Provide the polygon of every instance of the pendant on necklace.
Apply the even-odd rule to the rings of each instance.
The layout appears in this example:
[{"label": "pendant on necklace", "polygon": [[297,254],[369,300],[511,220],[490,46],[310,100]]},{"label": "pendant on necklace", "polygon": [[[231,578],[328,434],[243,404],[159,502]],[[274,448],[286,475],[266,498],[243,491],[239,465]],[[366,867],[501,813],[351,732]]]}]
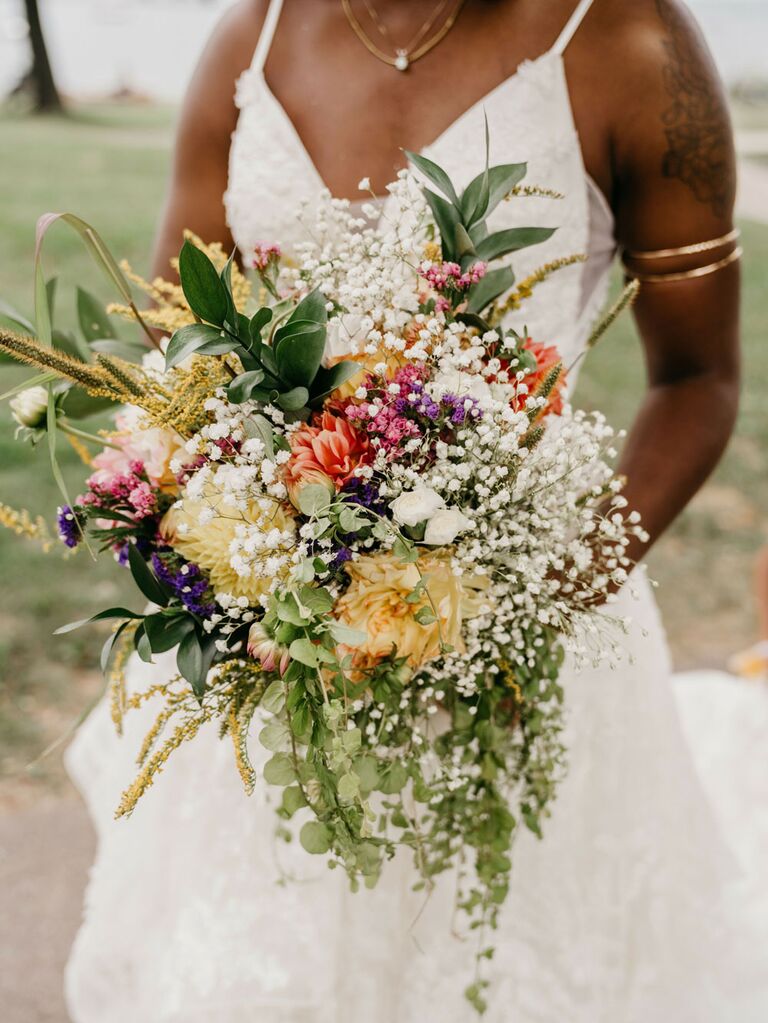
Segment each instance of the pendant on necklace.
[{"label": "pendant on necklace", "polygon": [[408,53],[406,50],[398,49],[396,52],[396,56],[394,65],[397,70],[403,72],[407,71],[410,65],[410,61]]}]

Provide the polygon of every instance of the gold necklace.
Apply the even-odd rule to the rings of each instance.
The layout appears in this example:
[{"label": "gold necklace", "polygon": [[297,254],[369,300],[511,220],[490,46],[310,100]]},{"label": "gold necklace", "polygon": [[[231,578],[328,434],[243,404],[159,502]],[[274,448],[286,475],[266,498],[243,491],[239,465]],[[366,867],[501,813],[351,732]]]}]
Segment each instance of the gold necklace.
[{"label": "gold necklace", "polygon": [[[383,62],[401,71],[407,71],[411,64],[435,48],[445,37],[453,26],[464,4],[464,0],[457,0],[452,10],[441,27],[429,38],[419,45],[418,43],[434,24],[440,12],[444,10],[445,4],[441,4],[422,27],[408,48],[397,48],[394,57],[379,48],[368,36],[352,10],[350,0],[341,0],[343,10],[352,29],[369,52]],[[373,20],[381,33],[380,20],[375,15]],[[371,12],[371,6],[366,2],[367,9]],[[387,35],[386,30],[381,34]]]},{"label": "gold necklace", "polygon": [[[424,37],[433,27],[435,23],[448,6],[451,0],[440,0],[429,17],[406,46],[402,47],[395,47],[396,54],[403,53],[407,55],[413,52]],[[364,5],[371,20],[380,36],[388,41],[392,40],[391,35],[386,25],[379,16],[371,0],[363,0]]]}]

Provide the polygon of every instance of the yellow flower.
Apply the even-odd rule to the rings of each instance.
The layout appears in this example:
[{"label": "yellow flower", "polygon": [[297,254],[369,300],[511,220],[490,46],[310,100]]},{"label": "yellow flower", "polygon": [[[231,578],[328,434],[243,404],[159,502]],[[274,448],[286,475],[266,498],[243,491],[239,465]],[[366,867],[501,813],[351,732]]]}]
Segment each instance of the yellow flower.
[{"label": "yellow flower", "polygon": [[[463,652],[462,622],[479,614],[488,581],[480,577],[457,576],[452,573],[449,558],[443,553],[426,553],[414,564],[405,564],[389,552],[362,557],[344,566],[351,584],[337,604],[336,615],[342,623],[367,634],[367,640],[353,651],[357,670],[370,667],[396,650],[399,657],[407,657],[412,670],[439,655],[441,641]],[[438,620],[423,625],[414,617],[422,611],[431,612],[434,604]],[[423,577],[425,585],[417,602],[409,604],[405,598],[418,587]]]},{"label": "yellow flower", "polygon": [[[212,486],[207,489],[203,500],[185,499],[180,507],[172,507],[160,523],[160,533],[167,542],[186,559],[196,564],[208,573],[214,592],[247,597],[250,604],[255,605],[269,590],[274,579],[283,577],[289,569],[287,554],[295,544],[295,519],[281,502],[271,499],[261,503],[253,502],[244,511],[224,501],[222,493]],[[233,543],[244,525],[258,527],[263,534],[276,529],[282,534],[276,547],[266,548],[261,556],[263,565],[274,558],[283,563],[277,569],[261,574],[259,562],[249,561],[254,571],[241,575],[233,565]]]}]

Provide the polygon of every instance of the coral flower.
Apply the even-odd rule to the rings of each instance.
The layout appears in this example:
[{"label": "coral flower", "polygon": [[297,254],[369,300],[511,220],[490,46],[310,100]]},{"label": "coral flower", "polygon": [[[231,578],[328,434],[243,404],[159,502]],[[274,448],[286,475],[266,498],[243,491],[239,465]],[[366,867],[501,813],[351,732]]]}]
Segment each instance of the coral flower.
[{"label": "coral flower", "polygon": [[[556,346],[548,346],[540,342],[527,338],[523,346],[535,357],[537,364],[536,369],[526,376],[524,382],[528,389],[527,394],[517,395],[513,400],[513,406],[516,411],[524,408],[528,396],[534,394],[538,388],[544,381],[554,366],[561,362],[560,354]],[[546,407],[542,413],[560,415],[563,408],[563,392],[566,381],[566,374],[564,370],[551,393]]]},{"label": "coral flower", "polygon": [[348,420],[326,411],[316,418],[313,425],[305,425],[291,436],[292,457],[286,467],[286,485],[291,493],[302,483],[316,479],[320,473],[330,479],[338,491],[351,478],[356,467],[367,460],[369,452],[369,441],[365,434],[360,433]]}]

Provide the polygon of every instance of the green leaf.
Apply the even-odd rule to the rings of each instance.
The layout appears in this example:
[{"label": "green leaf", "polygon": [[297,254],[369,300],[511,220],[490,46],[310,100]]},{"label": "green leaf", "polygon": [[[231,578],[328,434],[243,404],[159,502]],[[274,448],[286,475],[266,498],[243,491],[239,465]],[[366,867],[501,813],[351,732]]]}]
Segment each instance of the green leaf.
[{"label": "green leaf", "polygon": [[106,674],[114,647],[123,633],[129,622],[125,621],[108,637],[103,646],[100,657],[100,666],[102,673]]},{"label": "green leaf", "polygon": [[24,333],[35,336],[35,329],[33,324],[10,304],[0,298],[0,318],[10,322],[12,326],[18,328]]},{"label": "green leaf", "polygon": [[148,600],[162,607],[168,606],[169,598],[169,593],[156,577],[134,543],[128,546],[128,563],[134,580],[141,591]]},{"label": "green leaf", "polygon": [[443,259],[455,261],[455,239],[457,226],[462,222],[458,210],[449,202],[427,188],[423,190],[433,215],[441,238]]},{"label": "green leaf", "polygon": [[[224,267],[219,274],[219,278],[225,290],[227,306],[225,320],[236,332],[241,330],[241,317],[237,310],[232,293],[231,280],[231,271],[234,260],[235,250],[233,250]],[[245,339],[249,340],[249,322],[246,317],[242,317]]]},{"label": "green leaf", "polygon": [[66,625],[62,626],[55,630],[54,635],[59,635],[68,633],[86,625],[100,621],[116,619],[137,620],[143,619],[144,615],[135,613],[127,609],[120,607],[113,607],[100,612],[89,618],[73,622]]},{"label": "green leaf", "polygon": [[321,484],[308,484],[299,490],[298,499],[299,509],[303,515],[309,517],[321,515],[330,506],[331,498],[328,489]]},{"label": "green leaf", "polygon": [[[527,164],[523,163],[498,165],[488,168],[488,179],[489,191],[487,204],[484,216],[489,217],[497,206],[524,177],[527,171]],[[485,171],[470,182],[463,194],[461,200],[462,211],[472,203],[476,205],[480,192]],[[467,222],[467,226],[472,226],[471,222]]]},{"label": "green leaf", "polygon": [[328,590],[322,587],[307,586],[302,586],[299,596],[302,605],[309,609],[313,614],[318,615],[326,614],[332,609],[334,602],[332,597]]},{"label": "green leaf", "polygon": [[327,328],[325,324],[307,320],[296,320],[286,324],[276,332],[273,347],[281,379],[293,386],[304,386],[308,388],[313,382],[321,364],[325,348]]},{"label": "green leaf", "polygon": [[276,720],[269,723],[259,732],[259,741],[266,749],[272,752],[278,752],[284,750],[290,743],[290,734],[287,726],[281,721]]},{"label": "green leaf", "polygon": [[298,303],[288,319],[288,323],[305,320],[320,324],[326,324],[328,316],[326,307],[327,299],[318,289],[314,289]]},{"label": "green leaf", "polygon": [[255,370],[241,374],[233,379],[228,386],[227,390],[227,394],[229,401],[235,404],[240,404],[250,399],[254,391],[264,379],[264,370]]},{"label": "green leaf", "polygon": [[546,241],[555,233],[555,228],[520,227],[501,231],[492,234],[476,245],[476,254],[479,259],[487,262],[508,254]]},{"label": "green leaf", "polygon": [[398,535],[393,544],[393,554],[399,560],[405,563],[415,563],[418,559],[418,553],[413,544],[408,543],[403,537]]},{"label": "green leaf", "polygon": [[183,678],[190,684],[196,696],[201,697],[205,689],[205,682],[207,671],[203,650],[199,635],[195,630],[186,634],[178,646],[176,661],[178,669]]},{"label": "green leaf", "polygon": [[260,439],[264,445],[266,451],[267,457],[271,459],[273,457],[275,448],[274,441],[274,433],[272,425],[266,417],[257,413],[244,422],[243,427],[247,437]]},{"label": "green leaf", "polygon": [[261,341],[264,327],[271,322],[273,315],[271,308],[265,306],[260,308],[251,318],[249,328],[250,339],[252,343]]},{"label": "green leaf", "polygon": [[335,642],[350,647],[357,647],[363,644],[367,639],[367,634],[365,631],[354,629],[340,622],[335,621],[329,626],[329,631]]},{"label": "green leaf", "polygon": [[60,410],[69,419],[81,420],[98,414],[112,407],[117,403],[114,399],[107,397],[96,397],[89,394],[81,388],[74,386],[65,389],[58,397],[57,404]]},{"label": "green leaf", "polygon": [[489,157],[490,140],[487,116],[484,116],[485,126],[485,169],[465,190],[461,198],[460,209],[465,225],[469,227],[481,220],[487,215],[490,196],[490,180]]},{"label": "green leaf", "polygon": [[292,757],[286,752],[278,752],[265,763],[263,770],[263,776],[268,784],[280,786],[287,786],[293,784],[296,780],[296,774],[293,763]]},{"label": "green leaf", "polygon": [[306,405],[309,399],[309,392],[307,388],[300,386],[289,391],[281,393],[278,397],[276,403],[283,411],[297,411]]},{"label": "green leaf", "polygon": [[319,821],[309,821],[304,824],[300,832],[300,843],[307,853],[320,855],[328,852],[331,847],[332,839],[332,834],[329,828]]},{"label": "green leaf", "polygon": [[502,267],[488,273],[476,284],[470,290],[467,311],[471,313],[480,313],[497,298],[514,286],[515,276],[511,267]]},{"label": "green leaf", "polygon": [[306,636],[293,641],[290,645],[289,650],[290,655],[293,659],[306,666],[314,668],[318,667],[319,661],[317,652],[315,647]]},{"label": "green leaf", "polygon": [[296,813],[299,809],[307,805],[306,800],[299,786],[293,785],[284,790],[282,801],[282,808],[289,817]]},{"label": "green leaf", "polygon": [[348,380],[360,372],[361,368],[360,364],[349,360],[345,360],[330,367],[320,367],[314,379],[311,390],[311,398],[313,405],[342,385]]},{"label": "green leaf", "polygon": [[129,362],[139,363],[148,350],[146,345],[142,342],[130,341],[105,337],[90,342],[89,346],[94,352],[117,356]]},{"label": "green leaf", "polygon": [[424,606],[417,611],[413,616],[416,621],[423,626],[427,626],[435,623],[437,620],[436,616],[430,607]]},{"label": "green leaf", "polygon": [[432,183],[438,187],[453,204],[458,205],[459,201],[457,193],[449,176],[438,164],[420,154],[405,150],[405,154],[409,161],[415,165]]},{"label": "green leaf", "polygon": [[184,294],[190,307],[195,314],[207,322],[220,326],[224,323],[228,310],[228,298],[227,291],[214,265],[205,253],[187,239],[183,245],[179,258],[179,277]]},{"label": "green leaf", "polygon": [[196,323],[184,326],[175,331],[168,345],[166,353],[166,370],[177,365],[192,354],[209,355],[218,355],[227,353],[235,349],[236,343],[223,332],[220,328]]},{"label": "green leaf", "polygon": [[346,802],[350,802],[354,800],[358,797],[360,790],[360,780],[356,773],[349,772],[343,775],[339,780],[337,791],[340,799]]},{"label": "green leaf", "polygon": [[378,786],[378,790],[385,794],[389,795],[398,794],[407,784],[408,776],[405,768],[402,764],[394,763],[384,770]]},{"label": "green leaf", "polygon": [[193,618],[186,614],[170,615],[159,613],[146,617],[144,623],[145,630],[153,653],[161,653],[172,649],[179,645],[186,635],[195,628],[195,623]]},{"label": "green leaf", "polygon": [[357,759],[353,765],[353,769],[359,778],[362,789],[368,792],[375,790],[379,783],[380,778],[376,758],[369,755],[364,755]]},{"label": "green leaf", "polygon": [[286,686],[282,679],[277,679],[270,684],[265,691],[260,702],[260,707],[270,713],[276,714],[280,713],[285,704],[286,694]]},{"label": "green leaf", "polygon": [[151,647],[142,622],[134,634],[133,639],[135,650],[142,661],[146,663],[152,663],[152,652]]},{"label": "green leaf", "polygon": [[102,303],[87,291],[78,286],[76,294],[78,322],[84,339],[89,343],[98,339],[116,339],[117,335],[111,320],[106,312]]}]

